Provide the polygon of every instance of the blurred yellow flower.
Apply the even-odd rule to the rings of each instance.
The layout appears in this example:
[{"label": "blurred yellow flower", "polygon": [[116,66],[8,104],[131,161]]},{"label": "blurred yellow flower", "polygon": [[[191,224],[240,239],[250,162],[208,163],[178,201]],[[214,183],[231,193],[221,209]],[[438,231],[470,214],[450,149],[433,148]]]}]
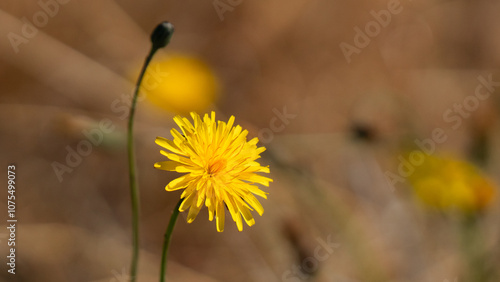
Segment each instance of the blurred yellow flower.
[{"label": "blurred yellow flower", "polygon": [[173,55],[152,64],[150,72],[146,74],[142,88],[147,94],[146,98],[153,104],[164,110],[184,115],[192,111],[198,112],[206,110],[216,100],[219,90],[219,84],[217,78],[208,65],[199,59],[185,55]]},{"label": "blurred yellow flower", "polygon": [[267,194],[261,190],[254,184],[258,183],[268,187],[272,179],[256,174],[257,172],[270,173],[269,167],[262,167],[256,160],[265,149],[264,147],[257,147],[258,137],[247,141],[248,130],[244,130],[238,125],[233,127],[235,119],[232,115],[228,122],[216,121],[214,112],[201,118],[198,114],[191,112],[194,125],[186,118],[179,116],[173,117],[183,134],[175,129],[171,130],[173,141],[158,136],[155,142],[171,152],[160,150],[162,154],[171,160],[155,163],[154,168],[182,173],[187,173],[172,181],[164,188],[168,191],[184,189],[180,199],[184,198],[179,210],[183,212],[189,208],[187,222],[191,223],[196,217],[204,203],[209,212],[209,220],[212,221],[215,214],[217,231],[224,231],[225,207],[228,209],[240,232],[243,228],[241,214],[247,225],[252,226],[255,222],[250,210],[255,209],[259,215],[263,215],[263,208],[254,194],[267,199]]},{"label": "blurred yellow flower", "polygon": [[455,209],[466,213],[480,211],[490,205],[495,197],[496,189],[491,182],[480,172],[478,168],[467,162],[451,158],[444,158],[433,156],[426,156],[423,164],[417,167],[415,171],[409,178],[415,193],[419,200],[428,206],[442,210],[450,210]]}]

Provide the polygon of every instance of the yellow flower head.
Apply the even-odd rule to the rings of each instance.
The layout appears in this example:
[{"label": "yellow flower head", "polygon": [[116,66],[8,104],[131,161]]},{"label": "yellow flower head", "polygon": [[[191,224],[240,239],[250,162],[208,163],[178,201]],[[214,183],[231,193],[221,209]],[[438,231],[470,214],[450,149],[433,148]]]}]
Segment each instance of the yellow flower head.
[{"label": "yellow flower head", "polygon": [[179,114],[186,114],[192,111],[205,111],[216,99],[220,89],[218,80],[216,76],[209,66],[203,61],[192,56],[184,55],[171,55],[152,64],[152,68],[151,75],[146,74],[142,88],[147,93],[146,98],[153,104],[161,109]]},{"label": "yellow flower head", "polygon": [[427,156],[422,165],[416,168],[415,173],[409,177],[409,179],[419,200],[428,206],[439,209],[444,210],[456,209],[466,213],[481,211],[491,204],[494,198],[496,190],[490,180],[485,177],[476,167],[469,163],[460,160],[449,158],[441,158],[434,156]]},{"label": "yellow flower head", "polygon": [[175,171],[185,174],[178,178],[171,181],[165,188],[168,192],[184,188],[181,198],[185,198],[178,210],[182,212],[189,208],[187,223],[193,222],[204,203],[209,212],[209,220],[212,221],[215,214],[217,230],[221,233],[224,229],[225,207],[228,209],[240,232],[243,228],[241,214],[247,225],[252,226],[255,222],[250,210],[255,209],[259,215],[263,215],[263,208],[254,194],[267,199],[266,193],[261,190],[254,184],[258,183],[268,187],[272,179],[256,174],[258,172],[270,173],[269,167],[262,167],[256,160],[265,149],[264,147],[257,147],[258,137],[247,141],[248,130],[244,130],[238,125],[233,127],[235,119],[232,115],[228,122],[216,121],[214,112],[201,118],[198,114],[190,112],[194,125],[186,118],[179,116],[173,117],[183,134],[175,129],[170,130],[174,140],[157,137],[155,143],[171,152],[160,150],[162,154],[171,160],[155,163],[154,167],[162,170]]}]

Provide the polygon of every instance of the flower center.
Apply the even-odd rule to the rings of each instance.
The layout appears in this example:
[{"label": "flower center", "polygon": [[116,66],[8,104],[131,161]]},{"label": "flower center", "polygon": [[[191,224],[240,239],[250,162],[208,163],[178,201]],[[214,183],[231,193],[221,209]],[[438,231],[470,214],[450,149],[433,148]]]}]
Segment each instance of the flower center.
[{"label": "flower center", "polygon": [[220,159],[208,165],[207,173],[211,175],[216,174],[221,171],[226,167],[226,160],[222,159]]}]

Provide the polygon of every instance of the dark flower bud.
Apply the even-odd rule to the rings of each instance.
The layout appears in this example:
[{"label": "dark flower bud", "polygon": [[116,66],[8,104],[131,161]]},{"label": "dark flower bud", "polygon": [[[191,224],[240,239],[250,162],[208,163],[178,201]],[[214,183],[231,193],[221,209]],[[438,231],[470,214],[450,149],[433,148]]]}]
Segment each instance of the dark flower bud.
[{"label": "dark flower bud", "polygon": [[370,142],[375,140],[377,136],[375,130],[371,126],[364,124],[357,123],[353,124],[351,129],[353,134],[354,138],[358,140]]},{"label": "dark flower bud", "polygon": [[165,22],[160,23],[154,30],[151,35],[151,39],[153,46],[154,49],[159,49],[165,47],[169,42],[173,34],[174,30],[174,26],[170,23],[165,21]]}]

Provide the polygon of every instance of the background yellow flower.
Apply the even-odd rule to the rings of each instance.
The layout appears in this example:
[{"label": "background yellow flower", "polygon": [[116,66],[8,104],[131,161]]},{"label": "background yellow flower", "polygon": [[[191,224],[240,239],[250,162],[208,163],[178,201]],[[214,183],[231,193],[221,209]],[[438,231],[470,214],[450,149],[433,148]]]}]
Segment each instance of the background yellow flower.
[{"label": "background yellow flower", "polygon": [[[151,65],[151,75],[150,83],[144,83],[141,90],[147,93],[146,97],[151,103],[160,108],[167,111],[185,115],[192,111],[200,112],[205,110],[216,100],[219,93],[220,86],[217,77],[209,66],[202,60],[193,56],[182,54],[176,54],[154,61]],[[147,73],[145,79],[148,80]]]},{"label": "background yellow flower", "polygon": [[419,200],[430,207],[446,210],[456,209],[465,212],[473,212],[482,210],[488,206],[493,201],[495,194],[495,188],[489,179],[488,179],[473,165],[467,162],[453,158],[433,156],[426,156],[424,161],[409,178],[415,193]]}]

